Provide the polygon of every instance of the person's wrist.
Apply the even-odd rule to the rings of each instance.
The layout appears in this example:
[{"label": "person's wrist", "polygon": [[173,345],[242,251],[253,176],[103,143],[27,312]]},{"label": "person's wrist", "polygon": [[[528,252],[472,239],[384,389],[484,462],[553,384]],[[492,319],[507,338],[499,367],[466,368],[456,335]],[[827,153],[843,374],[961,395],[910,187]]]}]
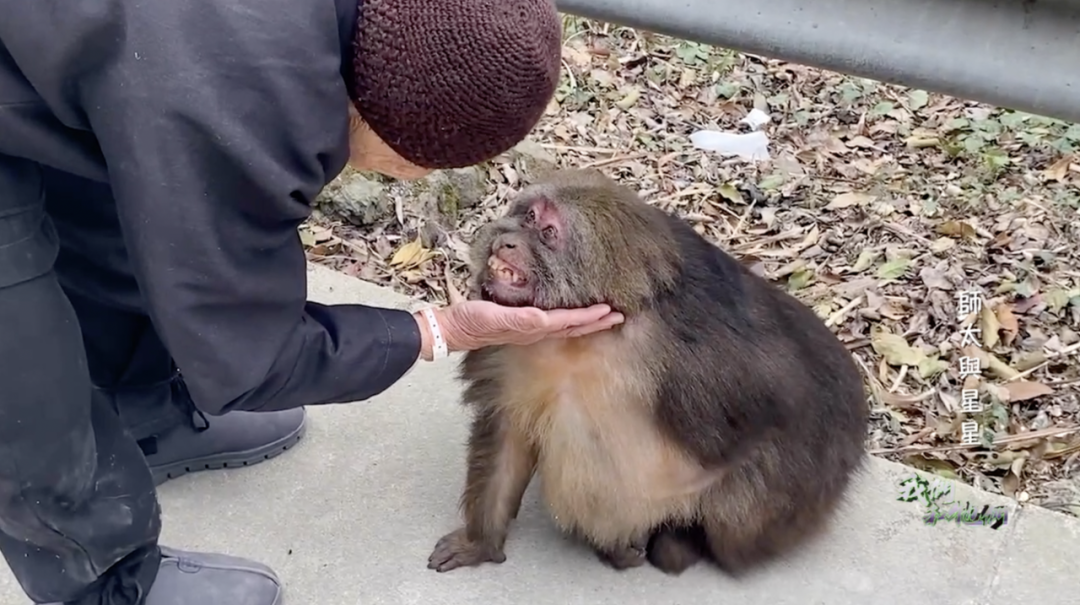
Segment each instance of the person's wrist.
[{"label": "person's wrist", "polygon": [[422,312],[418,311],[411,314],[417,323],[421,338],[421,343],[419,357],[425,361],[433,361],[434,355],[434,337],[429,326],[427,321]]},{"label": "person's wrist", "polygon": [[[421,330],[421,357],[426,361],[432,361],[444,357],[448,354],[460,350],[460,340],[457,336],[445,308],[431,307],[413,313],[414,318]],[[429,321],[428,312],[432,317]]]}]

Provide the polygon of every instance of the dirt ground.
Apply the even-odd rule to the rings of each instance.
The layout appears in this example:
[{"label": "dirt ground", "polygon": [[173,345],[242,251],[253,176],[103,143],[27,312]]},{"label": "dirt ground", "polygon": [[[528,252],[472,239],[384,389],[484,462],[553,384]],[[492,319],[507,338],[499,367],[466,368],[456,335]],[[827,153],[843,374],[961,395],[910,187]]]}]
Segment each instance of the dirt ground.
[{"label": "dirt ground", "polygon": [[[1080,516],[1080,367],[1080,274],[1077,217],[1080,197],[1080,125],[697,44],[597,22],[566,17],[563,86],[531,139],[534,148],[563,166],[592,166],[637,188],[648,201],[692,221],[697,230],[814,308],[850,349],[864,373],[870,394],[873,426],[867,444],[873,454],[1051,508]],[[309,258],[430,301],[445,301],[447,278],[461,290],[466,243],[477,225],[498,215],[523,179],[520,162],[503,158],[485,166],[489,178],[482,203],[460,212],[432,238],[429,217],[404,207],[365,229],[321,219],[309,224]],[[747,131],[738,121],[755,108],[767,112],[770,161],[749,161],[694,149],[689,134],[702,129]],[[964,413],[962,391],[978,390],[983,412]],[[978,444],[962,445],[962,422],[975,420],[979,427]],[[965,310],[959,296],[978,291],[980,308]],[[979,360],[978,375],[964,376],[962,359]]]}]

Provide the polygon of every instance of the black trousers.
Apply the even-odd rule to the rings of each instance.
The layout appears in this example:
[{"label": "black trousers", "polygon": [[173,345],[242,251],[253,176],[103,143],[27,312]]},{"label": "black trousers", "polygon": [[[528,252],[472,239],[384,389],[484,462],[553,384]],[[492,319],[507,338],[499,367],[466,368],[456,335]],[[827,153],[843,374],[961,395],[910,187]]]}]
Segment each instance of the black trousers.
[{"label": "black trousers", "polygon": [[140,605],[156,575],[159,562],[160,511],[151,475],[137,441],[189,420],[193,411],[168,352],[143,309],[138,287],[132,275],[109,186],[0,154],[0,550],[26,593],[37,603],[61,602],[82,605]]}]

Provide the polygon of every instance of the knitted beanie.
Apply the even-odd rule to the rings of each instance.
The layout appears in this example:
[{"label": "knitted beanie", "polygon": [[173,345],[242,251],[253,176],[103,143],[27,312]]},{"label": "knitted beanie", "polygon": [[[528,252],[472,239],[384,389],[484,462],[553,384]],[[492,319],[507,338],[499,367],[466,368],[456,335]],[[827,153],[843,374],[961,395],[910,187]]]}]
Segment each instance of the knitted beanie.
[{"label": "knitted beanie", "polygon": [[360,0],[350,95],[361,117],[381,139],[406,160],[425,168],[438,169],[465,167],[489,160],[519,143],[538,123],[558,84],[561,62],[561,20],[552,0]]}]

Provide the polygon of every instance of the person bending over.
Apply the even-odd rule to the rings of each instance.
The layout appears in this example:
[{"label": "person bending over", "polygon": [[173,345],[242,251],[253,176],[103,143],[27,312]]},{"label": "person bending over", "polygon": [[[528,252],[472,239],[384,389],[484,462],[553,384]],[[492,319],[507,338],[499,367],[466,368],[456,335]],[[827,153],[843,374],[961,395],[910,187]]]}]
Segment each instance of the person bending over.
[{"label": "person bending over", "polygon": [[[517,144],[537,123],[558,84],[561,24],[551,0],[206,0],[195,2],[0,0],[5,17],[0,22],[0,549],[25,593],[35,602],[86,605],[272,605],[280,602],[281,584],[268,566],[230,556],[177,551],[157,544],[162,522],[154,485],[185,472],[258,462],[291,446],[304,432],[304,405],[365,400],[385,390],[421,359],[433,358],[433,331],[423,315],[353,304],[328,306],[306,301],[306,258],[297,231],[316,195],[347,163],[403,179],[486,161]],[[609,328],[623,319],[607,307],[543,312],[472,301],[437,310],[436,322],[451,351],[576,335]]]}]

